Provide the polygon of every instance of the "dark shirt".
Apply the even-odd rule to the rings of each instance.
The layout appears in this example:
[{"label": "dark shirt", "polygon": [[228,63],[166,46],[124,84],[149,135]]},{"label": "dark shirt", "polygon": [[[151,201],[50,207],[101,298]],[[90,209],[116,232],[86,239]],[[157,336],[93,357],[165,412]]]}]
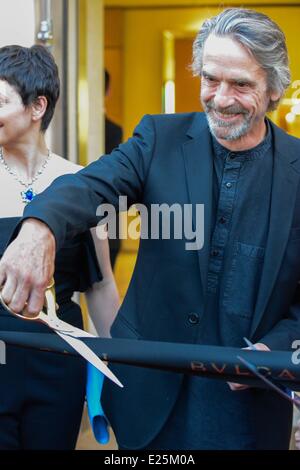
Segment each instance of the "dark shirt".
[{"label": "dark shirt", "polygon": [[269,129],[266,138],[256,147],[247,151],[231,152],[212,138],[212,142],[214,158],[213,213],[210,253],[208,268],[207,301],[204,318],[204,329],[200,331],[203,336],[201,342],[240,347],[244,346],[243,341],[243,336],[247,336],[254,312],[261,275],[268,232],[272,185],[273,158],[271,132]]}]

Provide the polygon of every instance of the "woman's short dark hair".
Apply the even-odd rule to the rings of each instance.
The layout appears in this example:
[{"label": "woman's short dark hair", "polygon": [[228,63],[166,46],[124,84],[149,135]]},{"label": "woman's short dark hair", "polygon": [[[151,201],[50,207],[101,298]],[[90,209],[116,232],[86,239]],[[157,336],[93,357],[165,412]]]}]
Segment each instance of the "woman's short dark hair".
[{"label": "woman's short dark hair", "polygon": [[41,126],[41,131],[45,132],[51,122],[60,91],[60,84],[57,66],[51,53],[43,46],[39,45],[35,45],[29,48],[16,45],[11,45],[0,48],[0,80],[4,80],[14,87],[21,97],[25,107],[33,103],[40,96],[45,96],[48,102],[46,111],[42,119]]}]

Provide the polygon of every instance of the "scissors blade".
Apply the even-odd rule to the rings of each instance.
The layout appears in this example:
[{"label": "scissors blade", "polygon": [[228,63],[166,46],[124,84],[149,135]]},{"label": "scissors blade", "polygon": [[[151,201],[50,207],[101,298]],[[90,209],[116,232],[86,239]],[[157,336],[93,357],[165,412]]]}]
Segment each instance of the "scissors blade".
[{"label": "scissors blade", "polygon": [[72,337],[60,332],[60,331],[55,330],[57,334],[69,344],[85,359],[112,381],[119,386],[123,388],[122,384],[106,365],[86,344],[77,338]]},{"label": "scissors blade", "polygon": [[[281,390],[285,396],[285,398],[289,397],[293,400],[294,405],[300,410],[300,399],[297,397],[295,397],[294,391],[291,389],[282,385],[281,387],[276,385],[271,381],[264,376],[262,377],[265,377],[265,381],[269,386],[274,385],[274,390],[279,391],[277,390]],[[249,348],[254,351],[258,351],[257,347],[247,338],[245,337],[243,338]],[[256,367],[255,370],[257,371]]]},{"label": "scissors blade", "polygon": [[265,383],[272,389],[282,396],[284,398],[288,400],[296,406],[299,411],[300,409],[300,400],[296,397],[294,398],[287,393],[282,390],[281,388],[274,384],[271,380],[267,379],[264,375],[260,373],[254,365],[245,359],[240,356],[236,356],[248,369]]},{"label": "scissors blade", "polygon": [[44,319],[44,317],[43,316],[44,321],[54,330],[63,334],[65,334],[76,338],[87,337],[91,337],[95,338],[98,337],[84,330],[78,328],[64,321],[57,318],[57,316],[55,320],[51,319]]}]

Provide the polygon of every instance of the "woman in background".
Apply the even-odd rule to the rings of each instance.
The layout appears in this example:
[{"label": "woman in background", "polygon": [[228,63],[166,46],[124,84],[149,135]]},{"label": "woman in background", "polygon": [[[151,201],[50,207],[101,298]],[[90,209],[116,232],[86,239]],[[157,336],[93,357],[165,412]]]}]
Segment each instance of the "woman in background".
[{"label": "woman in background", "polygon": [[[60,87],[57,67],[51,54],[42,46],[27,48],[19,46],[0,47],[0,255],[1,257],[12,232],[23,212],[24,204],[28,204],[37,193],[41,193],[57,177],[64,174],[77,172],[80,167],[53,153],[46,145],[45,132],[51,121],[59,94]],[[8,346],[6,353],[6,365],[0,367],[0,449],[74,449],[80,425],[85,394],[86,364],[81,358]],[[88,304],[93,306],[93,319],[101,336],[108,336],[110,325],[118,309],[119,299],[110,264],[108,241],[98,241],[94,233],[87,232],[68,241],[57,254],[55,274],[55,283],[59,317],[79,328],[83,326],[80,307],[71,300],[75,291],[86,292]],[[51,332],[45,325],[16,318],[0,306],[0,329],[6,331]],[[10,293],[11,286],[6,286],[6,295]]]}]

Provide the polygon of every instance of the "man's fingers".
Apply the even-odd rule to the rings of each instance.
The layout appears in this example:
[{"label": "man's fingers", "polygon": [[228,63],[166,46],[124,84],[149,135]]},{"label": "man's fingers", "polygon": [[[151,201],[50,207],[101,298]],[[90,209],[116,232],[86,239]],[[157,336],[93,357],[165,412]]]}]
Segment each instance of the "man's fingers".
[{"label": "man's fingers", "polygon": [[[250,386],[249,385],[239,384],[240,383],[227,382],[227,383],[232,391],[241,391],[250,388]],[[255,343],[252,348],[249,346],[242,348],[243,350],[247,350],[256,349],[260,351],[270,351],[269,347],[263,343]]]},{"label": "man's fingers", "polygon": [[6,272],[3,266],[1,266],[0,271],[0,289],[3,286],[6,279]]},{"label": "man's fingers", "polygon": [[29,316],[35,315],[41,311],[43,307],[45,298],[45,291],[47,287],[46,283],[45,285],[37,287],[36,287],[31,291],[30,295],[26,309]]},{"label": "man's fingers", "polygon": [[244,390],[250,388],[248,385],[236,383],[231,382],[227,382],[227,383],[232,391],[239,391]]},{"label": "man's fingers", "polygon": [[7,305],[10,305],[12,299],[15,293],[17,284],[16,278],[12,276],[8,275],[5,282],[1,292],[2,298]]},{"label": "man's fingers", "polygon": [[300,450],[300,431],[297,431],[295,435],[295,446],[297,450]]},{"label": "man's fingers", "polygon": [[22,312],[29,296],[29,285],[30,285],[28,281],[23,281],[18,284],[10,303],[9,304],[9,308],[14,311],[12,312],[20,313]]},{"label": "man's fingers", "polygon": [[300,450],[300,418],[297,422],[296,427],[297,431],[296,429],[295,436],[295,446],[297,450]]}]

